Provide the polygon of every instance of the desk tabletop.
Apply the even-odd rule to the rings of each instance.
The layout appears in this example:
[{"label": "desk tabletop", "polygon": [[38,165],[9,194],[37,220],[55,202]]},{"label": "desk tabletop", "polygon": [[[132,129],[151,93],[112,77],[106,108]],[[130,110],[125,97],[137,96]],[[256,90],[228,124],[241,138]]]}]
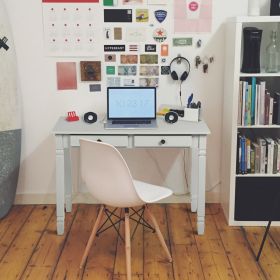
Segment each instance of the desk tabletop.
[{"label": "desk tabletop", "polygon": [[157,117],[157,123],[158,127],[151,129],[105,129],[103,120],[98,120],[95,124],[90,124],[86,123],[82,120],[71,122],[66,121],[65,117],[60,117],[57,122],[52,132],[55,135],[89,135],[93,134],[108,135],[162,135],[160,134],[169,135],[207,135],[211,133],[207,125],[204,121],[194,122],[183,121],[181,120],[174,124],[169,124],[164,121],[162,117]]}]

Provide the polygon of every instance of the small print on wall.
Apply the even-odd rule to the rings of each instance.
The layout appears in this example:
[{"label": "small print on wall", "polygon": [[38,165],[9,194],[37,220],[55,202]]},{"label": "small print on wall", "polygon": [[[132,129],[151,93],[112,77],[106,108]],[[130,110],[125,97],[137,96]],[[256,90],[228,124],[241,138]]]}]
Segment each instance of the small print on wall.
[{"label": "small print on wall", "polygon": [[212,0],[174,0],[174,32],[177,33],[200,32],[211,32],[212,20]]},{"label": "small print on wall", "polygon": [[77,88],[77,84],[76,67],[76,63],[74,62],[58,62],[56,63],[57,73],[57,89],[60,90],[76,90]]},{"label": "small print on wall", "polygon": [[143,0],[124,0],[122,1],[123,5],[136,5],[143,4]]}]

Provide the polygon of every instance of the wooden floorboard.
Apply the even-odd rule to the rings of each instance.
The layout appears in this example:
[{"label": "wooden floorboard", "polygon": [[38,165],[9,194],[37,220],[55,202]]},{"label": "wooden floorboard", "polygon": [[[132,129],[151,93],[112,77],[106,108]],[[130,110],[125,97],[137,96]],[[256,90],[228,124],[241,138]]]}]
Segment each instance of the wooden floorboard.
[{"label": "wooden floorboard", "polygon": [[[151,205],[151,210],[157,219],[164,238],[173,258],[173,263],[169,263],[156,234],[149,230],[140,226],[136,232],[132,241],[132,280],[190,280],[194,279],[219,280],[241,279],[239,280],[280,279],[280,229],[272,226],[258,264],[255,259],[265,228],[261,227],[228,227],[220,205],[216,204],[206,205],[206,227],[205,234],[200,236],[196,235],[196,213],[191,213],[189,205],[181,204],[166,204],[164,205]],[[93,205],[74,205],[71,213],[66,213],[65,226],[65,234],[61,236],[56,236],[56,219],[55,206],[51,205],[42,206],[14,206],[8,215],[0,221],[0,280],[49,280],[53,279],[60,280],[126,280],[125,250],[124,243],[113,228],[103,233],[95,239],[84,267],[81,271],[79,265],[87,242],[98,213],[99,206]],[[119,227],[122,236],[124,231],[124,226],[122,222]],[[132,220],[130,224],[132,233],[135,225]]]}]

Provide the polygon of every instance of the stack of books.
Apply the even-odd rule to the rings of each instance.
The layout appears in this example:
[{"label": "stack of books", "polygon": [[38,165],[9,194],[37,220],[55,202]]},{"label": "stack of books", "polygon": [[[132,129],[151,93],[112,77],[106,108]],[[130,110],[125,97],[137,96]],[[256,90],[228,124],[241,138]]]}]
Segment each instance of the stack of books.
[{"label": "stack of books", "polygon": [[280,125],[280,94],[276,92],[270,94],[266,88],[266,81],[259,81],[255,78],[257,77],[253,77],[240,82],[239,87],[238,118],[237,125],[241,126],[264,125]]},{"label": "stack of books", "polygon": [[237,165],[236,163],[237,170],[237,174],[249,174],[247,173],[256,174],[276,174],[280,172],[280,139],[264,138],[256,138],[254,141],[243,135],[238,135],[237,144]]}]

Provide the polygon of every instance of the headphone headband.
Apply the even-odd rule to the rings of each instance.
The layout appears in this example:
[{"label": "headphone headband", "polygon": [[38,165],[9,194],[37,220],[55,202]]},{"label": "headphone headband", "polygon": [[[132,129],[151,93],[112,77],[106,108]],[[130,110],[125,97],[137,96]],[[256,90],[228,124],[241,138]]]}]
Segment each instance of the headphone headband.
[{"label": "headphone headband", "polygon": [[184,57],[178,56],[174,58],[170,63],[170,74],[173,80],[179,80],[178,74],[173,70],[172,72],[172,65],[176,60],[176,62],[180,59],[184,60],[185,61],[186,61],[188,67],[186,69],[183,73],[180,78],[181,82],[185,81],[187,78],[190,72],[190,63],[188,59]]}]

